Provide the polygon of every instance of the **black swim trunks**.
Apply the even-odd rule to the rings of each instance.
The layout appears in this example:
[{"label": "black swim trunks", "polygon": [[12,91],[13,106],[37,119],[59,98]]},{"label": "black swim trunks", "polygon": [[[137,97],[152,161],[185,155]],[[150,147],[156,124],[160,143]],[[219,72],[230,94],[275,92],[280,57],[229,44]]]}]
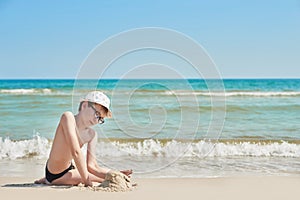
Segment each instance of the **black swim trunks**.
[{"label": "black swim trunks", "polygon": [[45,173],[46,175],[46,180],[50,183],[55,180],[61,177],[69,171],[73,169],[75,169],[74,165],[71,163],[70,167],[65,170],[62,172],[58,174],[53,174],[50,172],[49,172],[48,168],[46,163]]}]

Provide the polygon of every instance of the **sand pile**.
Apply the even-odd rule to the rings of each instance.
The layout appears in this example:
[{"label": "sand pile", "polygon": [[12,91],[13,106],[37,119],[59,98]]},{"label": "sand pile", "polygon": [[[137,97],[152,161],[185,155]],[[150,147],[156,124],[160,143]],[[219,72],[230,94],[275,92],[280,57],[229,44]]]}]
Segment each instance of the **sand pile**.
[{"label": "sand pile", "polygon": [[103,181],[100,185],[93,188],[95,191],[102,190],[100,191],[117,192],[123,192],[132,190],[133,188],[136,184],[132,184],[130,178],[124,174],[120,172],[116,171],[111,171],[106,174],[105,181]]}]

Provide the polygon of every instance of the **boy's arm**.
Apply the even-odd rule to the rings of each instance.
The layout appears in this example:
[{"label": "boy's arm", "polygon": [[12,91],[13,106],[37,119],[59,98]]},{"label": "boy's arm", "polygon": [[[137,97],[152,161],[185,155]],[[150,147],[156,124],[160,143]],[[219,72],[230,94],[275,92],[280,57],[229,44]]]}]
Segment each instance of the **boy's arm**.
[{"label": "boy's arm", "polygon": [[[92,140],[88,143],[87,152],[87,163],[88,171],[98,177],[105,179],[106,174],[110,171],[110,169],[101,167],[98,164],[96,158],[96,146],[98,137],[97,136],[97,132],[91,129],[92,133],[93,131],[93,136]],[[132,174],[132,170],[123,170],[119,171],[126,175],[129,176]]]},{"label": "boy's arm", "polygon": [[86,164],[84,160],[84,157],[81,151],[80,146],[76,132],[76,122],[74,117],[72,113],[70,112],[65,112],[62,116],[60,122],[62,126],[64,135],[66,139],[67,144],[69,147],[71,151],[72,156],[75,162],[76,166],[84,184],[92,187],[92,183],[89,179],[87,168]]},{"label": "boy's arm", "polygon": [[91,129],[90,131],[92,132],[93,136],[93,137],[89,143],[88,142],[87,151],[87,167],[88,171],[96,176],[104,179],[108,171],[110,171],[111,170],[107,168],[103,168],[98,165],[96,158],[96,146],[98,137],[97,136],[97,132]]}]

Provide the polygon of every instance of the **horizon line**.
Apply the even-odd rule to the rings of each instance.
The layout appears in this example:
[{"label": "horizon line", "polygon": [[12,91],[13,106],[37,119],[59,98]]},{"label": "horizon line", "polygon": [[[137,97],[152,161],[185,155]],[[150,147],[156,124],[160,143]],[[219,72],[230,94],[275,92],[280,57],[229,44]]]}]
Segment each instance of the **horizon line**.
[{"label": "horizon line", "polygon": [[249,79],[247,80],[255,79],[259,79],[264,80],[262,79],[267,79],[271,80],[272,79],[276,80],[291,79],[300,79],[300,77],[233,77],[215,78],[197,78],[193,77],[181,78],[126,78],[124,79],[115,77],[107,78],[103,78],[99,79],[95,78],[82,78],[78,79],[69,77],[54,77],[46,78],[38,77],[20,78],[14,77],[16,78],[1,78],[0,76],[0,80],[234,80]]}]

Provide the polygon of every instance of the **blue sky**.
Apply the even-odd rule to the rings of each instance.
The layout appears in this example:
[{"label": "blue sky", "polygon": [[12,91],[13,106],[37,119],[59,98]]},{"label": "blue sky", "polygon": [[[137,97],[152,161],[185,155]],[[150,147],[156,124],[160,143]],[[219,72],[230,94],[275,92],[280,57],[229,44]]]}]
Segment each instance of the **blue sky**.
[{"label": "blue sky", "polygon": [[21,0],[0,0],[0,78],[75,78],[81,64],[91,51],[101,42],[111,36],[130,29],[145,27],[159,27],[173,29],[187,35],[195,40],[204,47],[216,64],[223,78],[300,78],[300,0],[284,0],[220,1],[215,0],[209,1],[177,1],[171,0],[159,1],[153,0],[149,1],[119,0],[86,1],[66,0],[57,1]]}]

